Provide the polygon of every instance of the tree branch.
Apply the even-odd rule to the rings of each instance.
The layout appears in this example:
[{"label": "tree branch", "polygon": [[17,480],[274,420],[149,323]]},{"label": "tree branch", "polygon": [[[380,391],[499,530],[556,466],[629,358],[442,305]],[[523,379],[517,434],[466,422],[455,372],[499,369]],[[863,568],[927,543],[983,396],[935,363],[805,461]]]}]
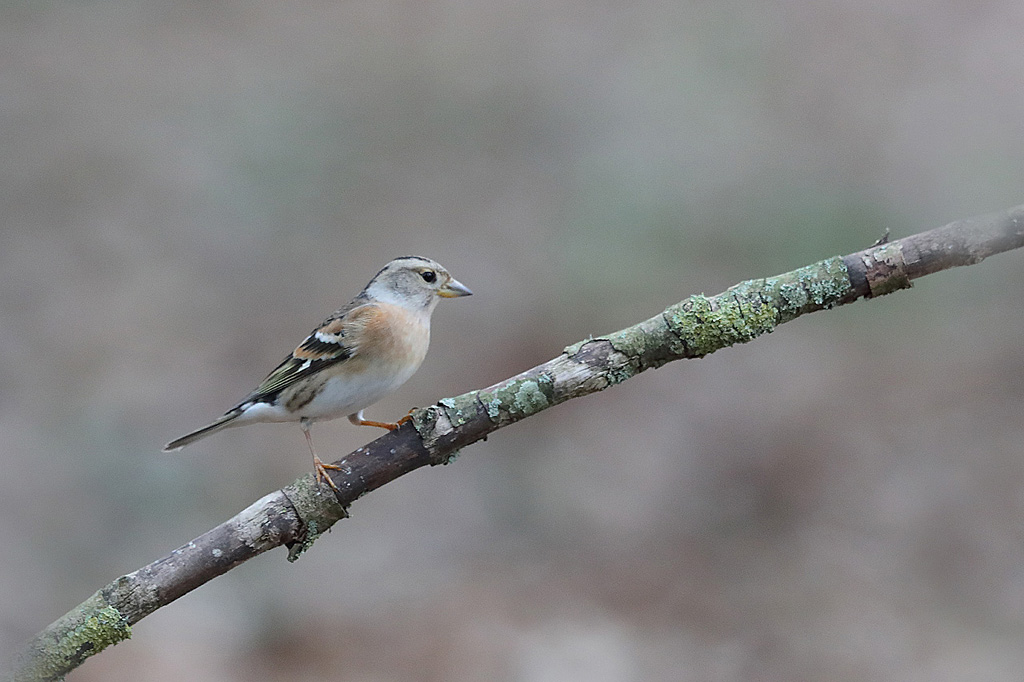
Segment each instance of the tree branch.
[{"label": "tree branch", "polygon": [[39,633],[23,650],[6,679],[18,682],[60,679],[92,655],[130,636],[131,626],[150,613],[247,560],[279,545],[287,545],[291,562],[346,513],[347,507],[361,496],[421,466],[449,463],[459,449],[486,437],[489,433],[567,400],[598,391],[676,359],[701,357],[727,346],[747,342],[800,315],[907,288],[913,279],[955,266],[975,264],[993,254],[1024,246],[1024,205],[1003,212],[969,219],[841,257],[835,257],[774,277],[743,282],[716,296],[695,295],[630,328],[572,344],[554,359],[490,387],[443,400],[430,407],[414,411],[412,421],[336,461],[342,470],[330,473],[340,492],[322,495],[310,474],[260,499],[234,517],[160,559],[103,587],[86,601]]}]

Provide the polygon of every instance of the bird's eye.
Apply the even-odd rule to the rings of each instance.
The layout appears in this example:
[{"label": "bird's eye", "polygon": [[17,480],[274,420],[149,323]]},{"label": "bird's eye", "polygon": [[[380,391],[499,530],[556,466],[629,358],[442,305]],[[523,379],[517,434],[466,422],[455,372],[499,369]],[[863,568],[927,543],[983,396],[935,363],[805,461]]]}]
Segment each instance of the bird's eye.
[{"label": "bird's eye", "polygon": [[432,283],[436,281],[437,277],[436,273],[428,270],[421,273],[421,276],[426,283]]}]

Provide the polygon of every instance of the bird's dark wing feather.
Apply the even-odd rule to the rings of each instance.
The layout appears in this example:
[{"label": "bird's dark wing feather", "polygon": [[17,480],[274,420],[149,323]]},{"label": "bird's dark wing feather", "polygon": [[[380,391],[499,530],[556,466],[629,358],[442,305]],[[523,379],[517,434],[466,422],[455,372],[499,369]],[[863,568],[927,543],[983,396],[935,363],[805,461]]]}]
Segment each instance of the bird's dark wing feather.
[{"label": "bird's dark wing feather", "polygon": [[349,359],[357,353],[357,339],[352,338],[352,329],[348,322],[362,315],[362,308],[373,308],[372,304],[355,306],[349,305],[327,319],[302,342],[297,348],[274,369],[242,404],[254,402],[273,402],[281,392],[297,382],[326,368]]}]

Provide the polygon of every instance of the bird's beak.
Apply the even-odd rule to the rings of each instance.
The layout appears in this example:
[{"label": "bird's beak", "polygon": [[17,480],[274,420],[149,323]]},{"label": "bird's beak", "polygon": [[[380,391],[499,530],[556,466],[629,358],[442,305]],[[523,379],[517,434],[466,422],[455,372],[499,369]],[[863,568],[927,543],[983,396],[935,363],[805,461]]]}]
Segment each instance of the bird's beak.
[{"label": "bird's beak", "polygon": [[438,290],[438,295],[447,298],[451,298],[472,295],[471,290],[453,278],[450,280]]}]

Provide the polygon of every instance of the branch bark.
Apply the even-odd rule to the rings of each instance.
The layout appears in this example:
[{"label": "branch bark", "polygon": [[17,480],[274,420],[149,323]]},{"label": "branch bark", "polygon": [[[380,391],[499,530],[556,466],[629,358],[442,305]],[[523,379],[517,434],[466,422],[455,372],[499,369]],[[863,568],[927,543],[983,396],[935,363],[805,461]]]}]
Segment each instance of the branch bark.
[{"label": "branch bark", "polygon": [[288,560],[294,561],[325,531],[345,516],[348,506],[358,498],[400,476],[425,465],[448,464],[459,449],[486,437],[489,433],[572,398],[603,390],[644,371],[680,358],[698,358],[725,347],[749,341],[801,315],[910,287],[911,280],[951,267],[976,264],[990,255],[1024,246],[1024,205],[1003,212],[955,222],[946,226],[840,257],[835,257],[774,277],[742,282],[715,296],[695,295],[632,327],[570,345],[556,358],[492,386],[450,398],[413,413],[413,420],[335,462],[343,469],[330,473],[340,492],[322,495],[311,474],[262,498],[232,518],[153,563],[118,578],[44,630],[25,646],[5,679],[18,682],[60,679],[90,656],[130,636],[131,626],[152,612],[258,554],[283,544],[289,548]]}]

